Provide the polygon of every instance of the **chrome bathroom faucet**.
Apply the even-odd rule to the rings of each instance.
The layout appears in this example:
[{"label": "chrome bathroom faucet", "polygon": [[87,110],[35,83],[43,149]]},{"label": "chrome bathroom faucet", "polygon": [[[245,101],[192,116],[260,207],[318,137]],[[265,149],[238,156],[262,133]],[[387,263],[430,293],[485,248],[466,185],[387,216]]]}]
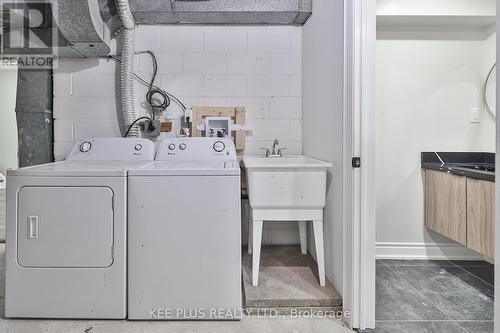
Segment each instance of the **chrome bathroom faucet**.
[{"label": "chrome bathroom faucet", "polygon": [[282,151],[286,149],[287,148],[280,148],[276,150],[276,149],[279,145],[279,143],[278,139],[275,139],[273,143],[272,150],[271,150],[268,148],[261,148],[261,149],[266,151],[266,157],[282,157]]}]

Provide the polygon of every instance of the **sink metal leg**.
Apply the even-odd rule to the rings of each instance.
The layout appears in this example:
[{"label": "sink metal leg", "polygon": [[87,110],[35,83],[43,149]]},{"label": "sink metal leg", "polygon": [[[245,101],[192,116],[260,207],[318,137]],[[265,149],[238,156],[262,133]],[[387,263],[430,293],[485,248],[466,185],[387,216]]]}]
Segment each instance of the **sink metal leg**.
[{"label": "sink metal leg", "polygon": [[252,248],[253,246],[252,265],[252,286],[258,286],[258,279],[260,262],[261,246],[262,235],[263,221],[261,220],[252,220],[253,227]]},{"label": "sink metal leg", "polygon": [[316,257],[318,265],[318,273],[320,282],[320,286],[324,287],[326,285],[325,280],[325,275],[324,252],[323,228],[323,220],[314,220],[313,223],[314,236],[316,249]]},{"label": "sink metal leg", "polygon": [[301,251],[303,255],[306,255],[307,253],[307,221],[299,221],[298,223],[299,227],[299,231],[300,241]]}]

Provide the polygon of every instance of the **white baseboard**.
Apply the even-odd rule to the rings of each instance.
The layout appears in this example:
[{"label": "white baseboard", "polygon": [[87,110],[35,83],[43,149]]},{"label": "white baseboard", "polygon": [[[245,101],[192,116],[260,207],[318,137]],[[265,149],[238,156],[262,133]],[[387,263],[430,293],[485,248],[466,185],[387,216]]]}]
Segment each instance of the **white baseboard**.
[{"label": "white baseboard", "polygon": [[439,244],[433,243],[398,243],[378,242],[376,245],[376,259],[407,259],[442,260],[484,260],[483,256],[465,247],[458,244],[444,243]]}]

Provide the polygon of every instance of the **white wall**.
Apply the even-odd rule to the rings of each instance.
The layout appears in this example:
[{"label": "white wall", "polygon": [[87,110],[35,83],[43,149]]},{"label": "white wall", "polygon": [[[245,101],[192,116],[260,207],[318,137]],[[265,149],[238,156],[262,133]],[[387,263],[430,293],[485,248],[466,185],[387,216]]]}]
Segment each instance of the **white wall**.
[{"label": "white wall", "polygon": [[[377,40],[376,97],[376,180],[377,202],[377,255],[389,257],[406,256],[437,255],[449,245],[456,245],[445,238],[425,230],[424,223],[423,179],[420,164],[420,151],[495,151],[495,121],[483,105],[482,96],[483,84],[489,69],[495,61],[495,35],[486,40],[462,41],[453,40]],[[481,121],[478,125],[469,123],[470,107],[481,107]],[[451,248],[448,254],[452,256],[467,256],[476,254],[461,249]]]},{"label": "white wall", "polygon": [[343,111],[343,32],[344,16],[342,0],[315,0],[313,14],[303,28],[303,144],[304,154],[335,163],[334,167],[329,171],[328,180],[327,206],[325,210],[324,223],[325,254],[327,275],[338,291],[342,293],[343,282],[342,277],[343,272],[342,193]]},{"label": "white wall", "polygon": [[[153,50],[158,56],[160,73],[157,83],[182,99],[189,108],[194,105],[215,106],[248,106],[247,122],[255,127],[254,135],[248,138],[247,154],[261,154],[260,147],[269,146],[274,138],[279,138],[289,154],[298,154],[302,152],[302,39],[302,27],[285,26],[261,27],[209,26],[140,26],[136,33],[136,50]],[[116,115],[117,104],[115,80],[116,66],[114,62],[101,59],[61,60],[54,76],[55,155],[58,160],[64,157],[74,139],[89,136],[118,136],[119,130]],[[149,55],[137,56],[137,72],[149,81],[152,69]],[[138,110],[145,110],[140,104],[144,102],[145,88],[138,84],[136,91]]]},{"label": "white wall", "polygon": [[16,103],[17,81],[17,67],[11,66],[0,66],[0,173],[5,174],[6,170],[10,168],[18,168],[18,135],[15,109]]}]

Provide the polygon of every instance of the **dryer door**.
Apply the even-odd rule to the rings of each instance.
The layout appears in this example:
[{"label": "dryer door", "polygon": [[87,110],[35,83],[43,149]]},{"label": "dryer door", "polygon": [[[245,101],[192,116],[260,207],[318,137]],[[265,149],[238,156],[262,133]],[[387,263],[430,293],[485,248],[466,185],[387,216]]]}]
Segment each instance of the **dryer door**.
[{"label": "dryer door", "polygon": [[69,268],[100,268],[109,267],[113,261],[113,191],[107,187],[22,187],[18,193],[17,248],[17,257],[19,265],[26,267]]}]

